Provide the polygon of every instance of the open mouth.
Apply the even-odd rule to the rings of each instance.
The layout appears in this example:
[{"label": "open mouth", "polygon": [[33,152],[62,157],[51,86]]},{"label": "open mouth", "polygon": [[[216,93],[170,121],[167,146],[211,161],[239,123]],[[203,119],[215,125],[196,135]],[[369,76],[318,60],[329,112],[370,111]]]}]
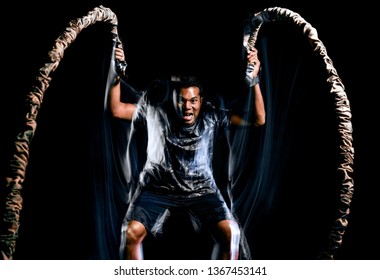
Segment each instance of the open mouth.
[{"label": "open mouth", "polygon": [[185,112],[183,115],[183,120],[186,122],[192,121],[194,116],[194,114],[190,112]]}]

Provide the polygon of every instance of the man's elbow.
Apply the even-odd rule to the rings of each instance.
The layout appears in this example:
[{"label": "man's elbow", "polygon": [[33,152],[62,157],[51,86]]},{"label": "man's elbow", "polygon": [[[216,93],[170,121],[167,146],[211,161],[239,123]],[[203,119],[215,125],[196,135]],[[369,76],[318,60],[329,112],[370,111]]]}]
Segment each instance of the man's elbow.
[{"label": "man's elbow", "polygon": [[122,119],[123,117],[123,110],[120,109],[122,108],[115,106],[111,106],[110,111],[111,115],[113,118]]},{"label": "man's elbow", "polygon": [[111,116],[118,119],[129,120],[129,121],[132,120],[136,107],[136,105],[135,104],[125,103],[120,103],[111,105],[110,108]]},{"label": "man's elbow", "polygon": [[254,123],[254,124],[256,127],[263,126],[265,124],[266,120],[265,114],[260,114],[262,115],[258,115]]}]

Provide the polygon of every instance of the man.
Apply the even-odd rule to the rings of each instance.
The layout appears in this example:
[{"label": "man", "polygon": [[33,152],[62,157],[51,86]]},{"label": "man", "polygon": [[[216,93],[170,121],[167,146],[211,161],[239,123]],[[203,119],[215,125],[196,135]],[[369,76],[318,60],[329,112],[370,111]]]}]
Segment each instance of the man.
[{"label": "man", "polygon": [[[147,90],[138,103],[126,103],[121,101],[121,85],[119,76],[110,90],[110,110],[113,117],[131,121],[133,129],[145,129],[147,137],[146,162],[140,174],[137,188],[126,213],[122,232],[126,241],[123,250],[123,257],[127,259],[143,259],[142,242],[149,232],[155,236],[159,234],[165,221],[176,208],[185,208],[198,221],[209,228],[215,240],[218,250],[213,252],[213,258],[220,259],[238,259],[239,253],[240,232],[239,227],[220,190],[215,181],[212,164],[214,149],[219,138],[223,136],[229,144],[230,123],[240,124],[244,122],[238,116],[232,116],[228,110],[217,108],[204,100],[202,85],[195,77],[187,76],[172,80],[168,85],[162,82],[155,83]],[[263,99],[258,80],[260,65],[256,48],[247,53],[248,64],[246,77],[248,93],[253,95],[254,103],[252,125],[260,126],[265,123],[265,112]],[[115,48],[116,61],[121,62],[125,61],[123,49]],[[160,101],[154,96],[160,92],[165,92],[164,96]]]}]

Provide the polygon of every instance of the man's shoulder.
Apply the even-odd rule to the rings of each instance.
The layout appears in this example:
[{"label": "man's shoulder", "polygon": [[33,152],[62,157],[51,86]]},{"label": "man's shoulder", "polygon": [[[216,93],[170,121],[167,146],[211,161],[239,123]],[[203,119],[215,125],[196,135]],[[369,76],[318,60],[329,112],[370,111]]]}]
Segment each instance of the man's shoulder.
[{"label": "man's shoulder", "polygon": [[206,113],[221,114],[228,114],[230,111],[231,110],[223,106],[223,104],[216,104],[209,101],[206,101],[203,106],[203,108]]},{"label": "man's shoulder", "polygon": [[214,104],[209,102],[205,104],[203,105],[205,105],[203,109],[204,115],[206,120],[209,121],[222,124],[223,122],[226,126],[229,122],[230,114],[230,110],[221,106],[217,106]]}]

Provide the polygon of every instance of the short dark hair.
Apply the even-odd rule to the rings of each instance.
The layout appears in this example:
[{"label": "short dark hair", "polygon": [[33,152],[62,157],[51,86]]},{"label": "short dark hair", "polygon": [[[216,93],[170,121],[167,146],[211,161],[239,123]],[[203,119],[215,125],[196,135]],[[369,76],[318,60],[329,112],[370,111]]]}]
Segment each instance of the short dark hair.
[{"label": "short dark hair", "polygon": [[178,89],[178,93],[181,88],[187,88],[195,86],[199,88],[199,94],[202,95],[203,93],[203,87],[201,81],[196,77],[192,75],[182,75],[180,76],[172,76],[171,81],[174,89]]},{"label": "short dark hair", "polygon": [[183,75],[179,76],[172,76],[170,80],[166,79],[159,79],[153,80],[148,87],[145,92],[146,99],[149,103],[154,104],[165,103],[172,100],[172,94],[176,92],[179,93],[182,88],[187,88],[195,86],[199,88],[199,95],[203,97],[203,88],[202,84],[199,79],[192,75]]}]

